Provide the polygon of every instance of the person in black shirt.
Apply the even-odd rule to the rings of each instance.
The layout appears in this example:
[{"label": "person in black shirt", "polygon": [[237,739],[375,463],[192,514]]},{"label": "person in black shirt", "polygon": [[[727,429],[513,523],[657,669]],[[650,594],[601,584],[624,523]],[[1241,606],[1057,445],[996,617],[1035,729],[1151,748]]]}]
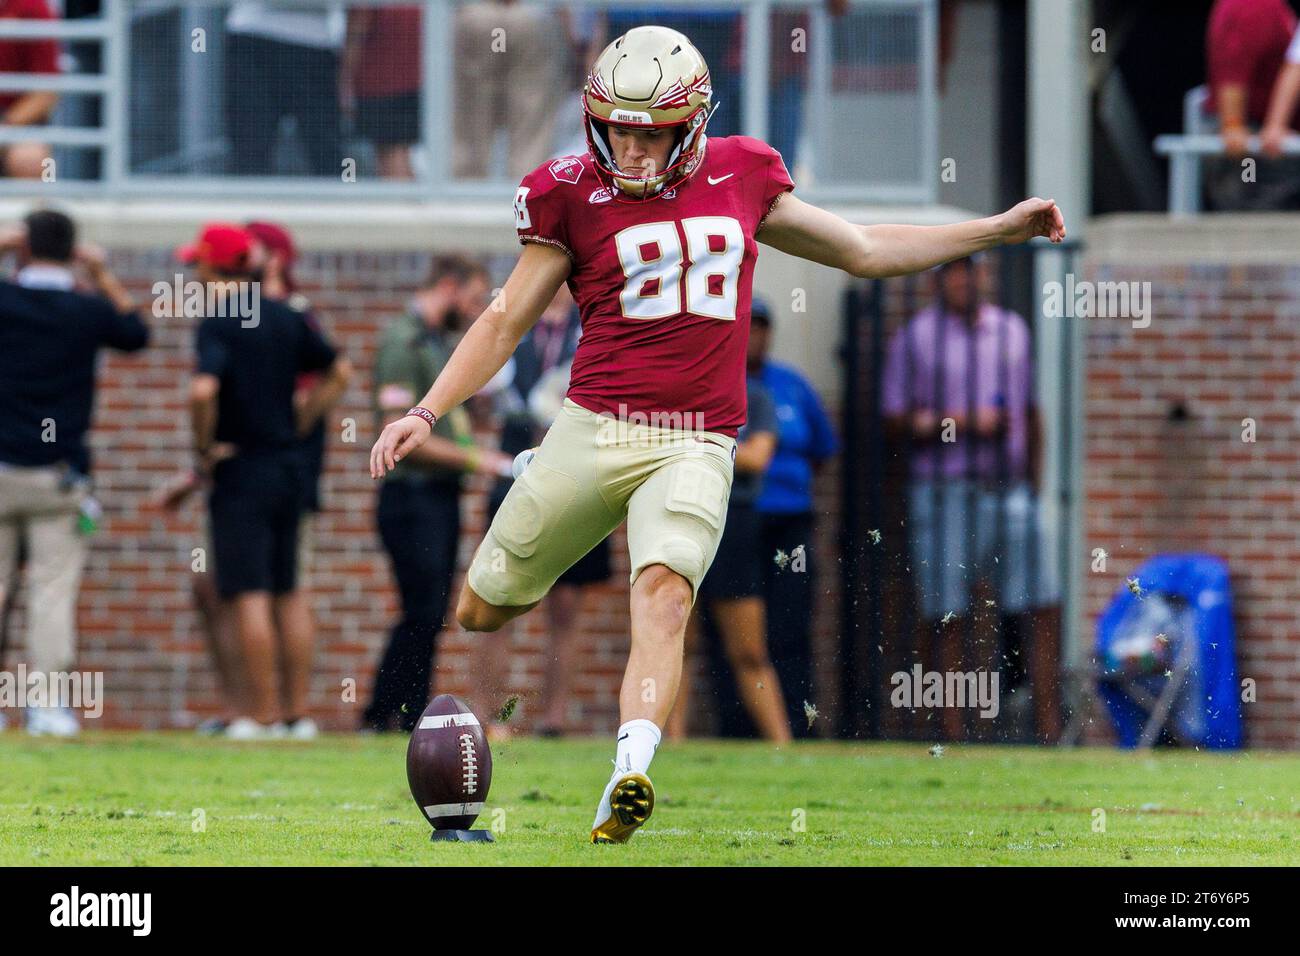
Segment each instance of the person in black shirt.
[{"label": "person in black shirt", "polygon": [[[249,713],[231,722],[226,734],[239,739],[281,734],[281,717],[289,733],[315,736],[305,714],[314,632],[308,601],[296,586],[297,531],[302,505],[302,471],[298,441],[319,419],[331,394],[350,376],[349,366],[315,328],[287,306],[261,294],[261,286],[251,278],[252,237],[240,227],[216,223],[205,228],[194,245],[181,250],[181,258],[192,262],[205,289],[207,312],[197,331],[198,361],[190,398],[198,471],[210,475],[209,517],[218,593],[234,603],[237,634],[247,679]],[[295,404],[295,384],[300,372],[325,371],[312,392]],[[283,674],[283,688],[277,688],[276,674]]]},{"label": "person in black shirt", "polygon": [[[291,235],[285,226],[265,221],[250,221],[243,227],[252,235],[262,254],[255,267],[254,277],[262,283],[262,295],[286,304],[301,316],[302,320],[320,331],[321,327],[310,302],[299,290],[293,275],[293,267],[299,254]],[[323,415],[301,439],[299,444],[303,467],[304,526],[311,527],[314,518],[322,509],[321,483],[323,475],[326,444],[326,423]],[[321,378],[320,372],[305,372],[298,376],[295,395],[301,399],[310,394]],[[306,561],[310,558],[312,534],[300,533],[298,578],[303,578],[307,570]],[[337,379],[335,389],[325,397],[326,412],[340,401],[347,381]]]},{"label": "person in black shirt", "polygon": [[[148,344],[149,332],[130,297],[105,264],[103,250],[76,244],[76,227],[68,215],[46,209],[27,215],[23,226],[0,238],[0,252],[17,252],[21,266],[15,281],[0,281],[0,475],[0,606],[15,574],[20,541],[27,539],[27,650],[32,673],[70,671],[76,655],[75,617],[79,586],[93,520],[81,511],[88,506],[90,459],[86,438],[92,420],[97,356],[104,347],[132,353]],[[67,708],[49,706],[27,708],[28,732],[71,737],[80,727]],[[73,266],[80,264],[98,294],[77,292]]]},{"label": "person in black shirt", "polygon": [[[243,669],[231,602],[220,599],[213,574],[194,575],[193,594],[227,714],[202,720],[195,729],[205,735],[224,733],[231,723],[231,716],[247,711]],[[298,586],[310,602],[310,577],[313,561],[316,516],[322,509],[321,486],[326,442],[326,412],[337,404],[349,381],[343,377],[330,378],[330,393],[323,397],[321,418],[299,440],[298,448],[302,469],[302,514],[299,521],[296,578]],[[250,221],[242,227],[253,239],[252,275],[263,297],[284,302],[317,331],[321,329],[305,296],[298,291],[292,272],[299,253],[287,227],[264,221]],[[202,477],[188,469],[159,490],[150,500],[150,507],[174,512],[204,484]],[[295,387],[295,402],[308,399],[322,379],[321,372],[300,372]],[[315,723],[309,718],[301,718],[294,727],[296,737],[314,737]],[[191,260],[196,250],[185,250]]]}]

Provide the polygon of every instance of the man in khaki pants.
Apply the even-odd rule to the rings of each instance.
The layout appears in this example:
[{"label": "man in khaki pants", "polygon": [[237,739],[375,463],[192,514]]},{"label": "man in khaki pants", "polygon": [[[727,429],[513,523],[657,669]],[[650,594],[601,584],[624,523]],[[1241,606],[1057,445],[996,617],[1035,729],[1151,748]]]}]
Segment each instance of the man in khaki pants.
[{"label": "man in khaki pants", "polygon": [[[30,676],[70,671],[76,656],[76,603],[93,517],[82,513],[89,489],[90,458],[86,438],[92,417],[97,353],[103,347],[135,352],[148,342],[148,331],[127,293],[105,265],[102,250],[76,246],[74,223],[63,213],[45,210],[28,214],[22,227],[0,238],[0,250],[17,252],[21,267],[14,281],[0,281],[0,432],[0,605],[12,580],[21,540],[27,543],[27,660]],[[44,706],[27,707],[27,728],[31,734],[75,735],[80,727],[74,714],[62,702],[44,701]],[[73,265],[81,265],[97,295],[77,291]]]},{"label": "man in khaki pants", "polygon": [[487,178],[492,149],[498,130],[505,129],[508,135],[507,177],[515,181],[552,155],[555,113],[550,107],[562,76],[557,60],[566,48],[564,32],[551,9],[528,3],[498,0],[463,4],[457,8],[455,20],[455,95],[456,103],[452,169],[457,180]]}]

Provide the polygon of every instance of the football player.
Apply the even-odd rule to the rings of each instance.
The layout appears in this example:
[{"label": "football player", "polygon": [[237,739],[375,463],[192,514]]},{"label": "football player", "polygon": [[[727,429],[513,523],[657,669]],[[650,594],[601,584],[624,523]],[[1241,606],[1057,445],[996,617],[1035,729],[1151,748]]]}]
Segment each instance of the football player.
[{"label": "football player", "polygon": [[646,25],[618,37],[597,58],[582,93],[589,152],[548,162],[524,177],[514,199],[515,225],[524,250],[500,294],[468,332],[421,403],[385,428],[371,451],[371,477],[380,477],[427,439],[433,423],[482,388],[504,364],[564,282],[580,306],[582,331],[562,412],[508,494],[474,557],[456,611],[467,631],[493,631],[535,606],[564,571],[626,520],[631,572],[630,652],[621,689],[615,767],[598,806],[590,838],[596,843],[623,842],[651,815],[655,795],[647,773],[677,692],[683,659],[683,634],[696,592],[715,554],[727,510],[737,431],[746,419],[746,358],[752,278],[759,242],[864,279],[910,274],[989,248],[1042,236],[1059,243],[1066,236],[1063,216],[1052,200],[1029,199],[998,216],[943,226],[857,225],[798,199],[780,154],[761,141],[743,136],[707,139],[711,102],[709,68],[685,35],[666,28]]}]

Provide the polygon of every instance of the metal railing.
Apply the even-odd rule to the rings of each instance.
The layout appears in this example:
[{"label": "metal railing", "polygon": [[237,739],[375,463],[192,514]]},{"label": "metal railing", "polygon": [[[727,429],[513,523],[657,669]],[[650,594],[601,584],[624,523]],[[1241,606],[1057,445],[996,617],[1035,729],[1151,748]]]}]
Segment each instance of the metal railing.
[{"label": "metal railing", "polygon": [[[1220,157],[1225,155],[1222,139],[1216,132],[1216,122],[1204,113],[1204,105],[1208,97],[1208,87],[1200,86],[1189,91],[1184,98],[1184,132],[1180,134],[1163,134],[1154,139],[1154,149],[1157,154],[1169,158],[1170,164],[1168,184],[1168,212],[1177,217],[1194,216],[1202,211],[1202,168],[1205,157]],[[1285,141],[1282,152],[1285,156],[1300,156],[1300,136],[1292,135]],[[1259,156],[1261,152],[1260,136],[1250,136],[1247,148],[1251,156]]]},{"label": "metal railing", "polygon": [[[1077,544],[1071,530],[1081,483],[1074,454],[1079,410],[1073,402],[1078,366],[1069,338],[1055,355],[1040,345],[1045,322],[1039,280],[1057,281],[1078,270],[1082,247],[1072,242],[1053,247],[1036,244],[1000,248],[972,268],[970,309],[993,307],[999,311],[980,315],[980,328],[996,329],[991,353],[974,333],[952,343],[954,311],[940,302],[937,274],[858,283],[845,291],[839,546],[840,604],[838,663],[841,736],[907,739],[976,739],[988,741],[1055,742],[1064,726],[1064,675],[1078,615],[1069,584]],[[1000,672],[1003,709],[994,719],[981,719],[973,709],[946,710],[892,701],[896,675],[919,665],[927,672]],[[948,417],[958,409],[973,422],[982,390],[992,384],[1007,421],[998,437],[972,440],[965,424],[943,439],[915,438],[908,419],[915,410]],[[1051,379],[1061,382],[1062,401],[1053,416],[1038,393]],[[1041,418],[1038,431],[1019,403],[1027,400]]]},{"label": "metal railing", "polygon": [[[410,149],[414,180],[381,179],[374,167],[373,145],[355,130],[338,144],[340,157],[355,162],[356,175],[304,175],[289,162],[255,175],[233,174],[230,108],[232,51],[226,21],[233,0],[104,0],[101,18],[57,21],[0,20],[0,39],[54,38],[64,43],[98,47],[99,68],[54,75],[0,74],[0,88],[11,91],[55,90],[62,100],[50,124],[37,127],[0,127],[0,143],[39,141],[51,145],[59,173],[52,182],[0,180],[0,194],[218,197],[228,195],[383,200],[508,200],[518,180],[502,168],[514,146],[494,127],[491,168],[480,179],[453,176],[452,152],[465,122],[457,85],[479,79],[462,75],[457,42],[460,19],[466,9],[489,5],[443,0],[403,5],[386,0],[349,0],[348,4],[282,0],[263,5],[279,11],[310,12],[419,7],[418,141]],[[719,110],[735,111],[715,124],[770,141],[789,140],[789,163],[802,192],[825,201],[932,203],[937,196],[937,0],[850,0],[848,13],[832,18],[821,0],[599,0],[591,3],[532,0],[541,21],[577,22],[594,33],[604,21],[652,6],[679,29],[713,34],[711,69],[731,98]],[[568,71],[545,108],[557,110],[557,133],[544,156],[561,155],[581,143],[577,71]],[[286,157],[301,147],[301,125],[280,123],[275,133]],[[268,105],[284,92],[273,82],[262,92]],[[511,56],[508,36],[501,57]]]}]

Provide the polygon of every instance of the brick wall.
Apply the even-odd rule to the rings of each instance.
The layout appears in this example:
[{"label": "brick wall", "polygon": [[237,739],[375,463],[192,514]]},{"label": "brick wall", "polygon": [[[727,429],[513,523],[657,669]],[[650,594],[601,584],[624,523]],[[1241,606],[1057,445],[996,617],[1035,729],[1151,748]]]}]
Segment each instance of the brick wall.
[{"label": "brick wall", "polygon": [[[1300,747],[1300,267],[1288,264],[1236,265],[1219,255],[1192,256],[1185,262],[1152,262],[1142,256],[1104,255],[1092,263],[1088,278],[1150,283],[1155,299],[1151,327],[1136,330],[1129,319],[1087,320],[1085,543],[1088,551],[1100,546],[1110,554],[1107,573],[1086,573],[1084,639],[1090,646],[1094,620],[1123,581],[1143,560],[1158,553],[1195,551],[1216,554],[1227,562],[1234,594],[1239,676],[1257,681],[1258,702],[1246,704],[1247,735],[1250,746]],[[1243,419],[1256,422],[1257,441],[1243,443]],[[1172,420],[1171,413],[1180,403],[1188,414],[1184,421]],[[1161,241],[1152,235],[1143,246],[1158,249]]]},{"label": "brick wall", "polygon": [[[1243,249],[1249,230],[1224,239],[1225,219],[1201,226],[1206,248],[1185,253],[1178,246],[1198,229],[1144,220],[1124,224],[1132,237],[1119,243],[1093,230],[1086,277],[1153,283],[1155,319],[1149,329],[1134,330],[1129,320],[1086,320],[1084,548],[1104,547],[1111,555],[1107,574],[1085,573],[1080,643],[1090,647],[1097,615],[1126,576],[1151,554],[1200,549],[1226,558],[1234,586],[1240,675],[1258,681],[1258,702],[1247,706],[1247,737],[1253,746],[1300,747],[1300,387],[1300,274],[1277,216],[1248,228],[1276,264],[1236,265],[1268,255]],[[191,549],[204,545],[198,500],[174,517],[147,514],[139,505],[150,491],[188,462],[187,382],[192,360],[192,329],[181,320],[157,319],[154,344],[138,357],[112,357],[104,364],[93,445],[106,521],[94,544],[80,606],[81,667],[105,671],[107,726],[183,727],[219,710],[215,686],[191,600]],[[425,268],[426,254],[412,253],[308,254],[299,274],[325,325],[358,367],[358,374],[335,418],[357,420],[357,442],[344,445],[338,428],[331,437],[314,579],[320,642],[312,695],[316,717],[331,729],[351,728],[368,696],[375,660],[397,607],[373,521],[374,492],[363,461],[373,435],[367,397],[373,344],[381,324],[400,307]],[[621,532],[615,538],[615,579],[589,593],[580,639],[582,667],[574,679],[569,718],[573,732],[606,733],[616,725],[618,687],[627,644],[626,559]],[[825,468],[818,487],[820,577],[814,625],[819,729],[826,731],[844,702],[837,700],[837,473]],[[523,703],[520,720],[528,725],[545,655],[544,617],[534,613],[506,633],[486,637]],[[452,624],[442,637],[436,689],[465,694],[470,686],[471,641]],[[177,271],[165,249],[115,252],[112,263],[140,294]],[[482,531],[483,484],[473,484],[465,500],[464,566]],[[838,330],[837,298],[829,293],[819,305],[820,322]],[[823,397],[835,412],[839,385],[823,375]],[[1241,442],[1242,418],[1257,421],[1258,442]],[[358,682],[358,703],[343,701],[342,684],[349,677]],[[1168,420],[1172,404],[1181,400],[1189,415],[1181,425]],[[493,260],[499,276],[514,256]]]},{"label": "brick wall", "polygon": [[[152,346],[135,356],[108,355],[101,369],[93,441],[97,494],[107,514],[92,548],[79,605],[80,669],[105,672],[105,727],[184,727],[221,712],[216,683],[192,600],[192,549],[205,546],[204,505],[197,495],[176,515],[160,515],[142,507],[147,495],[190,463],[187,388],[193,361],[191,320],[154,318]],[[427,268],[427,253],[324,254],[306,255],[297,275],[326,329],[357,367],[357,376],[333,417],[311,586],[318,628],[318,653],[312,688],[313,715],[328,729],[352,729],[369,697],[375,663],[397,610],[396,595],[374,525],[375,487],[368,475],[367,454],[374,435],[368,397],[374,345],[381,327],[402,307]],[[609,584],[590,589],[581,622],[579,671],[573,678],[567,719],[572,733],[608,733],[618,726],[617,697],[628,645],[626,549],[621,529],[614,537],[614,576]],[[453,622],[441,637],[435,691],[469,694],[472,668],[490,657],[506,681],[505,692],[524,695],[516,721],[526,728],[541,710],[528,702],[539,691],[546,651],[545,616],[536,612],[496,635],[466,635]],[[177,270],[167,250],[115,251],[110,264],[138,296],[146,297],[153,282],[172,279]],[[463,502],[462,573],[483,532],[486,481],[475,478]],[[834,618],[822,609],[817,628],[825,668],[833,668]],[[344,443],[342,421],[356,420],[356,443]],[[344,700],[344,681],[356,680],[356,702]],[[13,622],[16,643],[22,644],[22,604]],[[472,641],[491,642],[488,655],[474,656]],[[499,279],[514,257],[492,260]],[[12,669],[23,656],[15,647],[5,664]],[[708,713],[696,715],[696,724],[708,727]]]}]

